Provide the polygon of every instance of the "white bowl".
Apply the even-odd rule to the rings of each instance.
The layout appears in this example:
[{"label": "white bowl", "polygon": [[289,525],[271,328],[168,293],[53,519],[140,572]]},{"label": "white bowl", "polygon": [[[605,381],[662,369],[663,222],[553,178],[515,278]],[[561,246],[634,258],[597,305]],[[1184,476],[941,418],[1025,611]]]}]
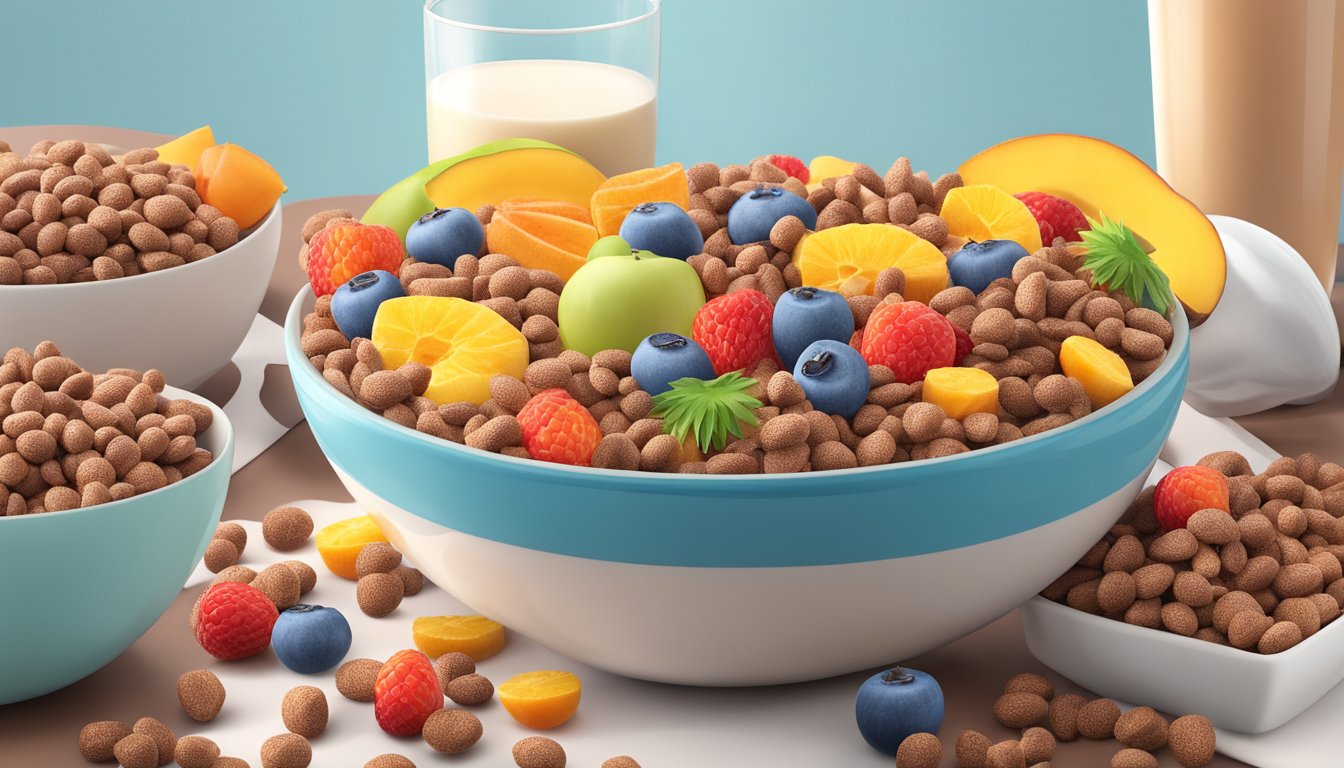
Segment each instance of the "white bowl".
[{"label": "white bowl", "polygon": [[0,286],[0,348],[21,347],[29,349],[48,339],[87,370],[100,371],[113,367],[159,368],[170,384],[187,390],[195,388],[228,363],[248,333],[264,297],[277,257],[282,226],[281,206],[277,204],[270,214],[234,246],[200,261],[165,270],[111,280],[69,284]]},{"label": "white bowl", "polygon": [[1344,678],[1344,621],[1334,621],[1290,650],[1271,655],[1237,649],[1086,613],[1038,596],[1021,607],[1027,646],[1038,660],[1076,683],[1100,695],[1135,704],[1148,705],[1173,715],[1202,714],[1219,728],[1248,733],[1263,733],[1286,723],[1310,707]]}]

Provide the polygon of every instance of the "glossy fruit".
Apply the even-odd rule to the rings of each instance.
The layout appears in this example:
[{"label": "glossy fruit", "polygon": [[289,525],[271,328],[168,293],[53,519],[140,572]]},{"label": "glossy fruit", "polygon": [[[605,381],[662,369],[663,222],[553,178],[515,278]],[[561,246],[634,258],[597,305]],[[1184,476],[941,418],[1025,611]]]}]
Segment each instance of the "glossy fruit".
[{"label": "glossy fruit", "polygon": [[655,333],[644,339],[634,351],[631,361],[631,373],[639,387],[651,395],[658,395],[671,389],[671,382],[684,378],[710,380],[716,377],[713,366],[704,349],[691,339],[676,333]]},{"label": "glossy fruit", "polygon": [[376,313],[382,302],[406,295],[399,278],[384,270],[374,270],[356,275],[337,289],[331,300],[331,311],[333,319],[342,333],[349,339],[370,338]]},{"label": "glossy fruit", "polygon": [[208,654],[223,660],[236,660],[256,655],[264,651],[271,642],[272,630],[278,615],[275,605],[262,591],[250,585],[237,582],[224,582],[208,588],[201,599],[195,634],[197,641]]},{"label": "glossy fruit", "polygon": [[815,229],[817,217],[815,209],[803,198],[780,187],[763,185],[740,196],[729,209],[727,228],[730,241],[739,245],[769,240],[770,231],[779,220],[790,215],[799,218],[808,230]]},{"label": "glossy fruit", "polygon": [[529,345],[521,332],[496,312],[483,305],[457,298],[422,296],[408,296],[383,302],[375,318],[372,339],[389,369],[414,361],[426,365],[432,372],[430,385],[423,395],[438,403],[465,402],[482,403],[490,397],[488,382],[494,375],[506,375],[521,379],[529,361]]},{"label": "glossy fruit", "polygon": [[686,175],[681,163],[672,163],[664,166],[633,171],[608,178],[592,194],[589,207],[599,234],[603,236],[617,234],[628,213],[639,204],[650,201],[664,201],[685,209],[689,209],[689,187]]},{"label": "glossy fruit", "polygon": [[1185,527],[1188,520],[1194,513],[1204,509],[1218,509],[1230,514],[1229,487],[1226,477],[1220,472],[1212,468],[1200,466],[1181,466],[1167,473],[1157,484],[1153,498],[1154,511],[1160,525],[1167,531]]},{"label": "glossy fruit", "polygon": [[809,177],[808,184],[810,189],[820,186],[822,181],[829,178],[834,178],[851,174],[857,163],[829,155],[822,155],[814,158],[808,165]]},{"label": "glossy fruit", "polygon": [[157,147],[159,161],[171,164],[182,164],[194,171],[198,167],[203,151],[216,144],[212,129],[208,124],[188,133],[184,134]]},{"label": "glossy fruit", "polygon": [[822,230],[806,237],[796,249],[792,259],[801,272],[803,283],[835,291],[845,296],[872,295],[880,272],[891,267],[899,267],[905,273],[906,283],[904,298],[925,303],[948,285],[948,262],[938,248],[927,241],[901,228],[885,224],[849,224]]},{"label": "glossy fruit", "polygon": [[790,176],[799,180],[804,184],[808,183],[810,179],[810,175],[809,168],[803,163],[801,159],[790,155],[772,155],[768,158],[772,164],[784,171]]},{"label": "glossy fruit", "polygon": [[870,386],[869,366],[861,354],[844,342],[829,339],[814,342],[804,350],[793,368],[793,376],[802,388],[813,408],[824,413],[851,418],[867,399]]},{"label": "glossy fruit", "polygon": [[1056,237],[1062,237],[1067,241],[1073,242],[1080,241],[1079,231],[1087,229],[1089,224],[1083,212],[1073,203],[1061,197],[1038,191],[1031,191],[1013,195],[1026,205],[1038,223],[1043,245],[1052,244]]},{"label": "glossy fruit", "polygon": [[687,262],[641,251],[627,255],[612,255],[587,261],[567,282],[560,297],[558,311],[560,337],[565,347],[591,355],[606,349],[623,349],[632,352],[644,338],[654,333],[667,332],[690,336],[696,313],[706,302],[700,277]]},{"label": "glossy fruit", "polygon": [[888,755],[895,755],[902,741],[914,733],[937,733],[942,724],[944,713],[944,697],[936,680],[925,672],[898,667],[872,676],[863,683],[857,694],[855,708],[857,725],[864,739],[875,749]]},{"label": "glossy fruit", "polygon": [[272,641],[276,655],[287,668],[302,675],[325,671],[339,664],[351,647],[352,639],[351,629],[345,617],[335,608],[306,604],[298,604],[280,613],[273,630]]},{"label": "glossy fruit", "polygon": [[211,146],[201,151],[197,165],[193,170],[196,180],[195,188],[204,203],[209,204],[236,221],[240,229],[249,229],[266,217],[287,188],[279,175],[265,160],[237,145],[225,143]]},{"label": "glossy fruit", "polygon": [[532,459],[576,466],[590,466],[593,452],[602,438],[602,433],[592,414],[564,389],[553,388],[541,391],[532,397],[517,414],[523,433],[523,442]]},{"label": "glossy fruit", "polygon": [[337,287],[365,271],[382,270],[398,276],[404,255],[400,240],[386,227],[357,224],[348,224],[324,229],[315,234],[309,242],[307,269],[311,286],[317,296],[332,295]]},{"label": "glossy fruit", "polygon": [[654,202],[640,204],[632,209],[621,224],[619,234],[633,249],[647,250],[665,257],[684,260],[704,251],[704,242],[699,228],[685,210],[671,203]]},{"label": "glossy fruit", "polygon": [[970,184],[949,190],[939,214],[947,221],[950,235],[977,241],[1000,239],[1014,240],[1031,254],[1042,248],[1040,227],[1025,204],[1001,188],[990,184]]},{"label": "glossy fruit", "polygon": [[588,260],[615,255],[630,256],[633,250],[629,243],[619,236],[615,235],[610,235],[598,239],[590,249],[587,255]]},{"label": "glossy fruit", "polygon": [[1134,385],[1130,372],[1120,356],[1094,340],[1083,336],[1070,336],[1062,343],[1059,359],[1064,374],[1080,381],[1094,408],[1099,408],[1112,402],[1133,389]]},{"label": "glossy fruit", "polygon": [[865,327],[861,348],[862,355],[870,365],[884,365],[891,368],[899,382],[910,384],[922,380],[929,370],[952,366],[956,351],[956,337],[950,322],[940,314],[923,304],[911,301],[881,305],[873,310]]},{"label": "glossy fruit", "polygon": [[357,580],[356,559],[361,549],[368,544],[378,542],[387,542],[387,539],[372,518],[366,515],[362,515],[330,524],[316,532],[315,545],[326,567],[333,573],[343,578]]},{"label": "glossy fruit", "polygon": [[772,337],[776,351],[785,370],[791,370],[804,349],[813,342],[824,339],[848,342],[854,331],[853,315],[844,297],[838,293],[809,286],[804,286],[786,291],[776,302],[772,319]]},{"label": "glossy fruit", "polygon": [[570,203],[530,198],[511,198],[500,203],[486,229],[486,239],[489,251],[509,255],[525,267],[548,270],[567,280],[586,260],[587,255],[598,239],[597,230],[593,227],[586,208]]},{"label": "glossy fruit", "polygon": [[999,384],[993,375],[981,369],[961,367],[946,367],[932,370],[925,375],[922,391],[922,401],[939,405],[949,417],[960,420],[973,413],[988,413],[997,415],[999,407]]},{"label": "glossy fruit", "polygon": [[505,629],[502,625],[479,615],[455,615],[451,616],[436,616],[416,618],[413,622],[413,637],[417,648],[434,658],[453,652],[465,653],[478,663],[504,649],[506,641]]},{"label": "glossy fruit", "polygon": [[1029,255],[1026,249],[1013,240],[996,239],[979,242],[969,242],[948,258],[947,265],[951,281],[954,285],[966,287],[978,295],[995,279],[1010,277],[1017,262]]},{"label": "glossy fruit", "polygon": [[576,712],[580,702],[582,685],[579,677],[570,672],[549,670],[521,673],[503,682],[497,689],[497,695],[504,709],[521,725],[536,730],[553,729],[568,721]]},{"label": "glossy fruit", "polygon": [[975,344],[969,333],[964,329],[954,324],[952,326],[956,339],[956,348],[954,360],[954,364],[960,366],[965,356],[971,352]]},{"label": "glossy fruit", "polygon": [[452,268],[459,256],[478,254],[485,243],[485,230],[474,213],[463,208],[437,208],[412,222],[405,236],[405,252],[418,261],[443,265]]},{"label": "glossy fruit", "polygon": [[386,661],[375,680],[374,715],[381,729],[392,736],[410,736],[419,734],[429,716],[443,707],[444,698],[437,676],[429,659],[421,652],[414,650],[401,650]]},{"label": "glossy fruit", "polygon": [[732,371],[749,370],[762,360],[774,356],[772,329],[773,306],[763,292],[747,289],[720,296],[705,304],[695,316],[691,336],[706,352],[718,376]]}]

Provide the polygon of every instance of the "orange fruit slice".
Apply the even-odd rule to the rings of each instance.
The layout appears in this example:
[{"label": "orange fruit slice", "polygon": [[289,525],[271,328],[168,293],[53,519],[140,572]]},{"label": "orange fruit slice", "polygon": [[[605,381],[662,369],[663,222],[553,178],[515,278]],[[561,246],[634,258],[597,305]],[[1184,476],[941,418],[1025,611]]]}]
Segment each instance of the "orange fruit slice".
[{"label": "orange fruit slice", "polygon": [[257,224],[269,213],[286,188],[278,173],[263,159],[237,145],[225,143],[208,147],[201,152],[198,166],[194,170],[196,181],[196,189],[202,200],[236,221],[240,229],[247,229]]},{"label": "orange fruit slice", "polygon": [[979,242],[996,239],[1015,240],[1031,254],[1042,247],[1039,224],[1024,203],[999,187],[987,184],[980,184],[953,188],[946,196],[940,214],[947,222],[949,234]]},{"label": "orange fruit slice", "polygon": [[521,332],[496,312],[483,305],[456,298],[424,296],[407,296],[384,301],[378,308],[373,325],[372,340],[390,370],[412,361],[428,366],[433,374],[424,396],[438,403],[469,402],[479,405],[490,397],[488,382],[491,377],[502,374],[521,379],[529,361],[528,342]]},{"label": "orange fruit slice", "polygon": [[368,544],[388,540],[371,517],[365,515],[332,523],[318,531],[315,538],[316,547],[326,567],[333,573],[345,579],[354,580],[358,579],[355,563],[360,550]]},{"label": "orange fruit slice", "polygon": [[425,616],[414,619],[412,629],[414,642],[417,648],[433,659],[451,652],[464,653],[478,662],[496,654],[504,648],[506,639],[503,625],[478,615]]},{"label": "orange fruit slice", "polygon": [[981,369],[965,367],[945,367],[931,370],[926,374],[922,391],[922,401],[939,405],[949,417],[960,420],[973,413],[986,413],[997,414],[999,405],[999,385],[993,375]]},{"label": "orange fruit slice", "polygon": [[545,670],[519,674],[503,682],[496,690],[500,702],[508,713],[518,722],[528,728],[542,730],[554,728],[566,722],[576,713],[581,698],[581,682],[578,676],[566,671]]},{"label": "orange fruit slice", "polygon": [[590,207],[593,220],[601,237],[618,234],[622,222],[634,207],[647,202],[665,202],[674,204],[685,210],[689,208],[689,184],[681,163],[673,163],[663,166],[639,170],[611,177],[601,184],[592,196]]},{"label": "orange fruit slice", "polygon": [[946,259],[936,246],[904,229],[887,224],[848,224],[823,230],[806,236],[795,250],[794,263],[799,267],[804,284],[835,291],[847,296],[872,294],[879,272],[897,266],[904,272],[906,280],[905,299],[927,303],[937,293],[947,287],[948,273]]},{"label": "orange fruit slice", "polygon": [[488,251],[509,255],[524,266],[554,272],[566,280],[585,263],[588,251],[598,239],[597,231],[592,225],[588,210],[572,203],[520,197],[502,201],[486,228]]},{"label": "orange fruit slice", "polygon": [[1070,336],[1062,343],[1059,359],[1064,374],[1080,381],[1093,406],[1099,408],[1112,402],[1133,389],[1134,385],[1130,372],[1120,356],[1095,340],[1082,336]]},{"label": "orange fruit slice", "polygon": [[192,131],[157,147],[159,161],[171,164],[184,164],[195,172],[204,150],[216,144],[211,127],[206,125]]}]

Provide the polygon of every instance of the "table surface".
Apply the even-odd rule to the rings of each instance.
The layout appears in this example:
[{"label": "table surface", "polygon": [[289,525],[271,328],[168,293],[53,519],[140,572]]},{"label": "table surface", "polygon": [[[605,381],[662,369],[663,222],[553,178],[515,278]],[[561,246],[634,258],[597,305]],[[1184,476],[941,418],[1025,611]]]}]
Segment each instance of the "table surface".
[{"label": "table surface", "polygon": [[[187,616],[199,589],[187,590],[143,637],[115,661],[82,681],[38,699],[0,707],[0,763],[18,766],[84,766],[76,751],[77,733],[85,722],[111,718],[130,721],[144,714],[154,714],[182,735],[210,730],[188,720],[176,702],[175,681],[180,673],[210,664],[208,657],[187,637]],[[1016,610],[963,639],[907,663],[937,676],[946,694],[947,712],[942,731],[949,743],[962,728],[975,728],[997,739],[1011,735],[993,720],[990,708],[1004,680],[1016,672],[1035,671],[1052,677],[1061,691],[1076,690],[1034,659],[1025,646]],[[306,424],[299,424],[250,464],[235,474],[222,517],[258,520],[273,506],[295,499],[350,500],[327,465]],[[1327,400],[1309,406],[1285,407],[1237,420],[1250,431],[1286,455],[1309,450],[1338,458],[1344,426],[1344,390],[1342,386]],[[315,211],[340,206],[360,212],[373,198],[362,196],[297,202],[286,206],[281,252],[261,313],[281,325],[289,301],[305,281],[295,262],[302,222]],[[128,147],[158,143],[154,134],[86,126],[52,126],[36,128],[0,129],[0,137],[22,147],[43,138],[77,136]],[[1080,741],[1060,746],[1055,765],[1105,765],[1118,747],[1117,743]],[[805,700],[837,685],[856,689],[864,674],[834,680],[764,689],[772,702],[795,698]],[[758,708],[763,700],[756,692],[700,691],[697,698]],[[227,373],[203,386],[203,393],[230,390]],[[759,711],[744,719],[740,740],[753,741],[752,722],[759,722]],[[1209,766],[1228,768],[1245,764],[1219,755]],[[1344,318],[1344,290],[1335,291],[1337,314]],[[649,686],[649,696],[658,696],[666,688]],[[667,730],[668,738],[682,738],[674,727]],[[1176,765],[1164,751],[1161,765]],[[586,722],[583,727],[601,729],[601,723]],[[956,765],[949,753],[942,764]],[[629,707],[641,707],[641,701],[631,700]],[[643,764],[656,768],[656,759]]]}]

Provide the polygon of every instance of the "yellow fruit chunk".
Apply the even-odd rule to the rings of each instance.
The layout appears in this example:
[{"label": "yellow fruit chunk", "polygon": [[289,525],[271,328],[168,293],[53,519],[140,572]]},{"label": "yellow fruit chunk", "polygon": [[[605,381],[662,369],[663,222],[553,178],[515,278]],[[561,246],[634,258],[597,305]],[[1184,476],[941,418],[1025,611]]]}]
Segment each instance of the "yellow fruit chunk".
[{"label": "yellow fruit chunk", "polygon": [[202,200],[236,221],[240,229],[247,229],[258,223],[269,213],[286,189],[281,178],[273,167],[260,157],[239,146],[226,143],[206,148],[200,155],[199,165],[193,170],[196,177],[196,189]]},{"label": "yellow fruit chunk", "polygon": [[904,298],[926,303],[937,293],[947,287],[948,272],[946,259],[936,246],[904,229],[886,224],[848,224],[822,230],[806,237],[795,250],[794,261],[801,271],[803,284],[836,291],[848,297],[873,293],[879,272],[892,267],[899,267],[905,273],[906,287]]},{"label": "yellow fruit chunk", "polygon": [[685,210],[689,208],[689,187],[687,178],[681,163],[672,163],[664,166],[638,170],[608,178],[592,195],[590,206],[593,221],[597,228],[600,236],[616,235],[622,223],[631,210],[642,203],[651,202],[665,202],[674,204]]},{"label": "yellow fruit chunk", "polygon": [[472,211],[485,204],[496,205],[506,198],[527,196],[564,201],[587,207],[593,193],[605,179],[602,173],[581,157],[560,147],[526,139],[511,139],[484,145],[457,157],[436,163],[423,171],[436,174],[422,186],[425,193],[437,207],[462,207]]},{"label": "yellow fruit chunk", "polygon": [[580,702],[581,692],[581,682],[578,676],[566,671],[545,670],[519,674],[502,683],[497,689],[498,699],[505,709],[516,721],[528,728],[542,730],[554,728],[568,721],[576,712]]},{"label": "yellow fruit chunk", "polygon": [[949,191],[944,201],[940,214],[947,222],[950,235],[961,237],[976,241],[1003,239],[1016,241],[1031,254],[1042,247],[1039,225],[1025,204],[1001,188],[986,183],[955,188]]},{"label": "yellow fruit chunk", "polygon": [[501,374],[521,379],[529,361],[528,343],[522,333],[496,312],[480,304],[456,298],[424,296],[408,296],[385,301],[379,306],[373,326],[372,341],[390,370],[409,362],[418,362],[430,368],[433,375],[424,396],[438,403],[471,402],[479,405],[490,397],[488,382],[492,376]]},{"label": "yellow fruit chunk", "polygon": [[462,652],[478,662],[496,654],[504,648],[506,641],[504,626],[479,615],[455,615],[422,617],[414,619],[412,629],[414,642],[417,648],[433,659],[450,652]]},{"label": "yellow fruit chunk", "polygon": [[182,164],[188,166],[194,173],[204,150],[216,144],[211,127],[207,125],[194,130],[157,147],[159,161],[171,164]]},{"label": "yellow fruit chunk", "polygon": [[999,385],[993,375],[981,369],[965,367],[945,367],[931,370],[926,374],[922,390],[922,400],[940,406],[949,417],[960,420],[973,413],[983,413],[998,414],[998,403]]},{"label": "yellow fruit chunk", "polygon": [[856,163],[834,156],[822,155],[812,159],[808,166],[809,176],[808,188],[812,189],[821,186],[821,182],[828,178],[833,178],[847,175],[853,172]]},{"label": "yellow fruit chunk", "polygon": [[385,536],[371,517],[365,515],[336,522],[323,528],[317,532],[315,539],[317,549],[326,567],[333,573],[343,578],[354,580],[358,579],[355,563],[360,550],[368,544],[388,541]]},{"label": "yellow fruit chunk", "polygon": [[598,238],[587,208],[560,201],[549,201],[529,198],[511,198],[500,203],[486,229],[487,247],[490,252],[507,254],[526,267],[554,272],[567,281],[586,261],[586,255]]},{"label": "yellow fruit chunk", "polygon": [[1122,358],[1095,340],[1082,336],[1070,336],[1062,344],[1059,357],[1064,374],[1080,381],[1093,406],[1099,408],[1112,402],[1133,389],[1134,385],[1131,375]]}]

